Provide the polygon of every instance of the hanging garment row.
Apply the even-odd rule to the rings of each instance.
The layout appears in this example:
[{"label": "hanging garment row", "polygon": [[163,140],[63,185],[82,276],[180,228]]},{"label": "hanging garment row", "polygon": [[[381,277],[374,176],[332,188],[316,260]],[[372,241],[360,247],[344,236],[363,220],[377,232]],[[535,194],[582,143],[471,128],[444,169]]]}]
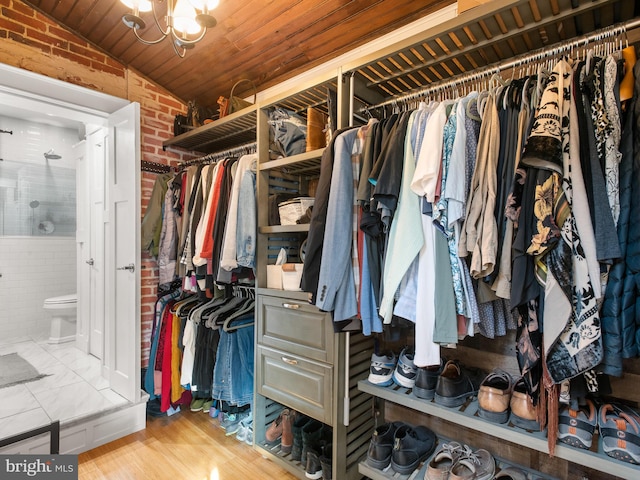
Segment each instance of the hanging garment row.
[{"label": "hanging garment row", "polygon": [[191,405],[197,398],[211,404],[215,401],[237,407],[248,406],[253,400],[253,335],[255,299],[246,286],[236,291],[230,296],[222,296],[209,300],[203,300],[197,295],[186,295],[178,289],[160,297],[156,304],[156,313],[151,338],[151,346],[148,367],[145,377],[145,388],[151,399],[160,398],[160,412],[166,412],[181,405]]},{"label": "hanging garment row", "polygon": [[640,206],[630,200],[640,193],[637,142],[637,105],[639,67],[635,68],[636,93],[625,105],[620,98],[620,81],[635,73],[612,48],[600,48],[583,58],[558,60],[549,72],[544,64],[532,75],[505,82],[492,78],[487,89],[460,97],[457,91],[425,98],[414,111],[398,109],[361,127],[339,132],[324,152],[301,285],[320,309],[332,312],[337,328],[356,315],[362,320],[363,333],[379,332],[396,317],[415,323],[415,366],[440,365],[440,345],[451,345],[468,335],[479,333],[489,338],[517,329],[517,357],[530,394],[537,402],[544,370],[553,384],[581,391],[598,391],[598,373],[622,375],[622,359],[637,356],[640,342],[636,307],[639,254],[635,247],[640,230]]},{"label": "hanging garment row", "polygon": [[208,157],[177,172],[158,175],[142,224],[142,248],[158,260],[160,286],[168,284],[177,278],[182,278],[184,291],[201,292],[209,298],[213,297],[214,283],[229,284],[234,283],[243,278],[253,278],[255,262],[256,217],[255,184],[257,157],[255,153],[236,158],[225,158],[211,163]]}]

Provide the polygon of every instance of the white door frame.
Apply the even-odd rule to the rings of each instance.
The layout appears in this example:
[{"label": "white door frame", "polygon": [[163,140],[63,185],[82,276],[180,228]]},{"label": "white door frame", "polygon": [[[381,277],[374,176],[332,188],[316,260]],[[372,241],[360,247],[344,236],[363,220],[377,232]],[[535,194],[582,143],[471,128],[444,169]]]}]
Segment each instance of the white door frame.
[{"label": "white door frame", "polygon": [[[60,119],[100,127],[108,128],[110,115],[131,104],[128,100],[122,99],[0,63],[0,104],[11,108],[55,116]],[[129,377],[130,384],[125,391],[133,393],[125,395],[129,401],[136,402],[140,399],[140,314],[139,295],[140,285],[137,281],[135,294],[138,300],[134,305],[135,311],[127,312],[129,332],[123,344],[133,348],[133,354],[127,355],[126,372],[137,372]],[[105,351],[120,352],[124,349],[119,343],[121,339],[116,334],[106,340]],[[112,358],[103,360],[105,371],[124,370],[116,363],[122,359]],[[138,241],[135,245],[139,254],[130,261],[135,263],[136,278],[139,278],[140,260]],[[131,229],[137,239],[139,239],[140,222],[139,217]],[[111,275],[115,275],[115,265],[109,265],[105,270],[107,282]],[[139,180],[135,200],[138,212],[140,208]],[[88,225],[83,225],[84,231],[79,233],[81,238],[86,238]],[[89,325],[81,325],[80,331],[89,333]],[[139,149],[131,154],[139,159]],[[109,307],[105,303],[105,309],[108,315]],[[136,121],[136,127],[139,128],[139,117]],[[136,141],[140,142],[138,130]],[[89,319],[79,319],[79,323],[85,321]],[[88,350],[88,344],[83,347]],[[82,312],[83,306],[79,305]]]}]

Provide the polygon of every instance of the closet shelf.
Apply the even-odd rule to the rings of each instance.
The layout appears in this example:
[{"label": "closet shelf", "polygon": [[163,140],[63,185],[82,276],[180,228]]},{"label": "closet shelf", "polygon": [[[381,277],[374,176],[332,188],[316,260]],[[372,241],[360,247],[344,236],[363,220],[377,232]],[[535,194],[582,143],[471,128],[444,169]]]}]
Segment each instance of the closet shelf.
[{"label": "closet shelf", "polygon": [[[396,472],[390,467],[384,470],[375,469],[366,463],[366,456],[359,465],[359,472],[365,475],[372,480],[423,480],[427,470],[429,463],[442,445],[456,440],[438,435],[438,443],[433,453],[415,470],[409,474],[402,475]],[[556,478],[511,462],[505,460],[492,452],[496,465],[496,472],[511,467],[515,467],[526,473],[528,477],[538,480],[552,480]]]},{"label": "closet shelf", "polygon": [[307,108],[314,107],[326,115],[329,115],[328,96],[329,90],[337,92],[337,81],[335,75],[331,79],[322,81],[311,86],[305,87],[297,86],[294,92],[285,93],[276,99],[270,99],[262,103],[262,107],[279,107],[296,113],[306,118],[307,112]]},{"label": "closet shelf", "polygon": [[244,109],[175,137],[163,142],[163,149],[170,147],[177,147],[206,154],[216,152],[256,141],[257,105],[253,105]]},{"label": "closet shelf", "polygon": [[373,480],[422,480],[426,472],[428,462],[425,461],[421,468],[415,470],[410,474],[403,475],[393,471],[390,466],[388,469],[382,470],[376,469],[370,466],[363,460],[358,466],[358,472]]},{"label": "closet shelf", "polygon": [[[464,405],[458,409],[443,407],[432,401],[421,399],[413,395],[412,390],[395,385],[388,387],[376,386],[365,380],[358,381],[358,390],[392,402],[445,420],[517,444],[525,446],[543,453],[548,453],[548,444],[545,432],[531,432],[506,424],[499,424],[486,421],[477,415],[478,403],[474,401]],[[613,459],[604,453],[601,442],[598,435],[598,451],[594,452],[571,447],[560,443],[556,445],[555,456],[571,462],[609,474],[625,478],[640,478],[640,467]]]},{"label": "closet shelf", "polygon": [[324,149],[318,149],[289,157],[281,158],[261,163],[258,169],[262,171],[271,170],[279,170],[285,173],[295,175],[315,176],[319,175],[321,159]]},{"label": "closet shelf", "polygon": [[620,23],[634,18],[634,3],[623,0],[496,0],[476,7],[436,26],[425,33],[392,46],[370,58],[361,59],[357,65],[345,66],[345,71],[353,72],[357,80],[386,99],[409,92],[422,90],[435,83],[472,72],[477,69],[546,47]]},{"label": "closet shelf", "polygon": [[259,233],[263,234],[276,233],[292,233],[309,232],[309,224],[297,224],[295,225],[283,225],[267,226],[263,226],[259,227]]},{"label": "closet shelf", "polygon": [[262,442],[258,444],[261,450],[261,454],[270,457],[273,459],[278,458],[278,463],[294,474],[304,476],[306,466],[299,461],[293,460],[290,453],[286,454],[282,453],[280,449],[280,443],[272,444]]},{"label": "closet shelf", "polygon": [[294,300],[308,303],[309,299],[309,293],[302,291],[297,291],[283,290],[264,288],[257,288],[257,295],[264,295],[272,297],[276,297]]}]

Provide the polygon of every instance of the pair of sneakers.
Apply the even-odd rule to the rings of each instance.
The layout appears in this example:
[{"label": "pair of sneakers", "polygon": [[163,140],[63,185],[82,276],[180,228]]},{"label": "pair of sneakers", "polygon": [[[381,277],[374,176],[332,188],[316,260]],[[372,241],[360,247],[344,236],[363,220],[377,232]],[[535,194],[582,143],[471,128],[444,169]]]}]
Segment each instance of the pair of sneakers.
[{"label": "pair of sneakers", "polygon": [[237,433],[241,425],[241,422],[245,421],[245,424],[252,420],[252,414],[250,410],[244,412],[234,413],[227,413],[219,415],[221,429],[222,427],[225,431],[227,436],[232,435]]},{"label": "pair of sneakers", "polygon": [[427,469],[424,476],[424,480],[455,480],[462,479],[489,480],[494,478],[496,467],[494,458],[486,449],[481,449],[474,451],[468,446],[453,441],[442,445],[428,464]]},{"label": "pair of sneakers", "polygon": [[[246,417],[241,420],[237,425],[238,425],[236,432],[236,439],[249,445],[253,445],[253,420],[250,412]],[[226,434],[231,436],[230,430],[227,430]]]},{"label": "pair of sneakers", "polygon": [[417,373],[417,368],[414,363],[414,352],[410,347],[405,347],[397,358],[393,352],[384,353],[380,355],[372,354],[370,370],[368,381],[373,384],[380,386],[390,386],[393,382],[402,387],[410,389],[414,387]]},{"label": "pair of sneakers", "polygon": [[602,448],[607,455],[618,460],[633,464],[640,464],[640,414],[628,406],[617,403],[605,403],[598,408],[589,398],[574,410],[568,405],[561,407],[559,411],[558,438],[561,442],[586,450],[591,449],[594,434],[597,427],[602,441]]},{"label": "pair of sneakers", "polygon": [[199,412],[201,411],[205,413],[209,413],[214,404],[214,400],[210,398],[209,399],[203,398],[193,398],[190,405],[190,410],[193,412]]}]

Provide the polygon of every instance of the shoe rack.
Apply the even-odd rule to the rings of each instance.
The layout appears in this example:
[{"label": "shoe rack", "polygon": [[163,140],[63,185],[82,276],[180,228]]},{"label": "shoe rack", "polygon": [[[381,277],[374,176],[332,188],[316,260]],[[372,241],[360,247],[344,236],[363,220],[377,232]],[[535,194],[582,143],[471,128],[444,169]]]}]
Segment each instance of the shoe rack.
[{"label": "shoe rack", "polygon": [[[441,406],[432,401],[416,397],[411,390],[394,385],[387,387],[380,387],[363,380],[357,383],[360,390],[371,395],[389,402],[407,407],[414,411],[443,419],[452,424],[452,432],[457,426],[475,430],[499,439],[521,445],[545,454],[548,452],[548,446],[546,432],[537,432],[524,430],[509,423],[499,424],[487,421],[478,416],[478,400],[471,401],[458,408],[449,408]],[[616,460],[606,455],[599,444],[597,451],[583,450],[558,443],[555,452],[556,457],[611,475],[623,478],[640,478],[640,467]],[[395,478],[384,475],[378,470],[374,472],[363,462],[360,467],[360,472],[373,479]]]}]

